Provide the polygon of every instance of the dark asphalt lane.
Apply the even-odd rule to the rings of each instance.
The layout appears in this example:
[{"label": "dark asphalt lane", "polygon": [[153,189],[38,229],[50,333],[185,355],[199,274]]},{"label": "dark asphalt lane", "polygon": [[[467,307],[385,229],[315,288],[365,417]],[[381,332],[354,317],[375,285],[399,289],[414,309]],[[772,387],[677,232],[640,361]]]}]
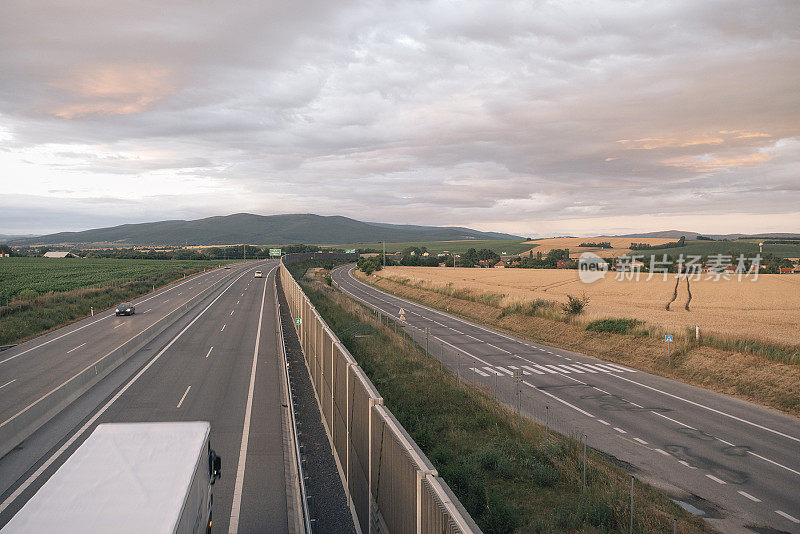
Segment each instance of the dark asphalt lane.
[{"label": "dark asphalt lane", "polygon": [[7,424],[22,411],[78,373],[155,323],[160,319],[218,281],[228,279],[241,273],[247,266],[238,265],[229,270],[217,269],[180,280],[133,301],[137,312],[131,316],[115,317],[113,309],[107,310],[9,349],[0,353],[0,384],[2,388],[3,401],[0,405],[0,426]]},{"label": "dark asphalt lane", "polygon": [[748,531],[744,525],[764,525],[783,531],[800,533],[800,421],[796,418],[734,398],[579,354],[525,340],[389,295],[354,279],[346,266],[333,271],[333,280],[345,291],[388,316],[397,318],[400,307],[404,309],[408,334],[424,346],[427,327],[431,352],[453,371],[495,390],[499,399],[511,407],[517,406],[517,387],[512,373],[521,371],[521,406],[525,414],[543,423],[547,417],[561,432],[587,437],[589,445],[632,465],[637,475],[660,486],[675,497],[698,506],[713,517],[712,524],[724,532]]},{"label": "dark asphalt lane", "polygon": [[[274,278],[275,261],[257,265],[253,264],[235,273],[232,284],[208,305],[193,312],[199,314],[176,338],[156,355],[115,394],[101,404],[99,410],[54,454],[31,477],[27,476],[18,483],[30,485],[23,490],[17,485],[21,498],[9,502],[8,494],[0,506],[0,524],[4,523],[90,433],[96,424],[105,422],[210,420],[212,446],[223,459],[223,476],[214,487],[213,519],[215,532],[284,532],[288,531],[282,424],[281,370],[277,341]],[[254,278],[252,273],[257,268],[270,273],[268,277]]]}]

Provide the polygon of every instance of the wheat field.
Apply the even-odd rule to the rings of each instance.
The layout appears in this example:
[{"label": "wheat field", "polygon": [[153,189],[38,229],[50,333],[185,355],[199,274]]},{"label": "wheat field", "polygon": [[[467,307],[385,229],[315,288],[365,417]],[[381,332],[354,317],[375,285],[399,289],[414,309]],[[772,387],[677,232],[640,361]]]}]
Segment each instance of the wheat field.
[{"label": "wheat field", "polygon": [[704,276],[698,281],[689,281],[692,297],[688,312],[684,306],[688,299],[686,280],[680,282],[677,297],[667,312],[666,304],[672,299],[676,281],[674,273],[665,282],[660,274],[647,281],[647,273],[642,273],[639,280],[617,280],[614,272],[608,273],[605,279],[589,284],[579,281],[577,270],[440,268],[412,267],[389,267],[374,274],[384,277],[407,279],[412,282],[442,287],[448,284],[480,293],[494,293],[503,295],[503,305],[540,298],[565,303],[567,295],[588,296],[589,302],[581,319],[585,321],[602,318],[633,318],[678,334],[698,324],[703,332],[738,338],[757,339],[791,345],[800,344],[800,275],[760,275],[754,283],[748,278],[713,281]]}]

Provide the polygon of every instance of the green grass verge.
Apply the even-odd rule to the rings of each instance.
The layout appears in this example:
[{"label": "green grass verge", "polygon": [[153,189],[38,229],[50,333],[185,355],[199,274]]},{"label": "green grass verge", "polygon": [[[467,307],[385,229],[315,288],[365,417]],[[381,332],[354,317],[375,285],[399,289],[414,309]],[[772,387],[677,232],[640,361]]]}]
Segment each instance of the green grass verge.
[{"label": "green grass verge", "polygon": [[[545,450],[544,427],[527,420],[523,420],[521,436],[517,434],[516,416],[503,408],[493,410],[490,397],[458,383],[453,375],[441,369],[438,361],[424,357],[424,351],[414,343],[396,344],[388,334],[388,327],[367,337],[359,338],[345,336],[342,341],[381,393],[385,403],[428,457],[479,526],[487,533],[536,532],[627,532],[629,521],[629,476],[601,455],[591,450],[588,460],[586,494],[582,495],[582,448],[576,440],[551,433],[549,447]],[[634,527],[636,532],[671,532],[673,516],[678,519],[681,532],[708,532],[702,521],[689,515],[662,494],[637,481],[635,485]],[[373,314],[340,293],[317,284],[303,284],[304,290],[333,331],[340,331],[355,323],[367,321]]]}]

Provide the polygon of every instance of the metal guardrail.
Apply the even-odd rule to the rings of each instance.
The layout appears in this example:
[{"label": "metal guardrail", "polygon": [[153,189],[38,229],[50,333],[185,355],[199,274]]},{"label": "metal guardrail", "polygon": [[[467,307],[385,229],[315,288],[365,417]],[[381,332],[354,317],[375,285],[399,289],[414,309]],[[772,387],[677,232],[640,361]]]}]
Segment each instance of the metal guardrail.
[{"label": "metal guardrail", "polygon": [[13,416],[0,424],[0,457],[6,454],[82,395],[143,347],[163,332],[182,317],[199,302],[230,280],[226,278],[216,282],[133,337],[82,370]]},{"label": "metal guardrail", "polygon": [[282,262],[279,268],[282,286],[293,318],[301,320],[295,325],[327,433],[356,521],[357,528],[364,534],[384,532],[399,533],[470,533],[481,531],[438,474],[432,464],[386,407],[380,394],[333,332],[329,328]]}]

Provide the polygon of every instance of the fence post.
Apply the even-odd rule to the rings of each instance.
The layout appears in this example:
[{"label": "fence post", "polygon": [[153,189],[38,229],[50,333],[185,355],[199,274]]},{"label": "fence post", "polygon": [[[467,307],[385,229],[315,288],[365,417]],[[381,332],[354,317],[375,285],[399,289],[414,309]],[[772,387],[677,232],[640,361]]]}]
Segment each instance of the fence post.
[{"label": "fence post", "polygon": [[633,534],[633,526],[634,518],[633,520],[634,504],[634,477],[635,476],[631,475],[630,496],[630,519],[629,534]]},{"label": "fence post", "polygon": [[586,462],[587,440],[587,436],[588,435],[584,434],[583,453],[583,483],[582,496],[585,496],[586,490]]},{"label": "fence post", "polygon": [[545,451],[546,455],[548,454],[549,442],[549,405],[546,405],[546,434]]}]

